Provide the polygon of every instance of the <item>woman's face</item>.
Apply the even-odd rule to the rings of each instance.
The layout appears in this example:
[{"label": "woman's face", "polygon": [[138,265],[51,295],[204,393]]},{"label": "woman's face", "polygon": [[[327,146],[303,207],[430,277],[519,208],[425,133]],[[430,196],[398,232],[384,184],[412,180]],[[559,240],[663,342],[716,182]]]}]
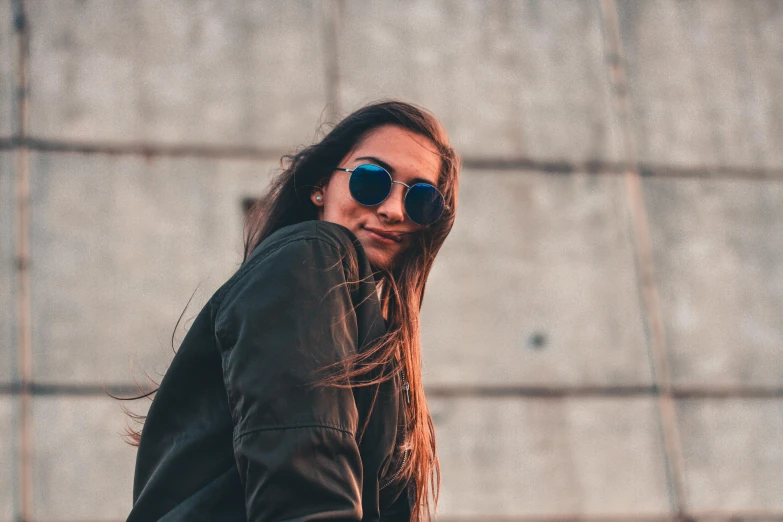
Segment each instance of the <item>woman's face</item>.
[{"label": "woman's face", "polygon": [[[424,228],[412,222],[405,212],[403,202],[406,187],[397,183],[393,183],[391,194],[381,204],[371,207],[364,206],[355,201],[348,190],[350,173],[335,170],[325,187],[312,190],[311,200],[319,209],[319,219],[343,225],[354,233],[361,243],[370,261],[374,266],[387,268],[391,267],[397,256],[411,244],[414,234]],[[373,130],[339,163],[338,167],[351,169],[367,162],[382,166],[391,174],[393,180],[410,185],[419,182],[425,182],[437,186],[440,164],[440,158],[433,143],[426,138],[396,126],[386,125]]]}]

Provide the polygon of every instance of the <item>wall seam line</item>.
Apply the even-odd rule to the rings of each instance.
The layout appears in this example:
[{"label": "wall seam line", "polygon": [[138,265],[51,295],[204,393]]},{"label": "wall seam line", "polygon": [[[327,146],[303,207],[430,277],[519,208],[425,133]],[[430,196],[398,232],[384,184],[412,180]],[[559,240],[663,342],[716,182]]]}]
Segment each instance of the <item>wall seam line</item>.
[{"label": "wall seam line", "polygon": [[[0,138],[0,150],[16,150],[22,146],[28,151],[93,155],[128,156],[147,159],[158,158],[199,158],[221,160],[278,161],[287,151],[282,149],[247,146],[192,144],[159,144],[143,142],[85,142],[43,138],[28,136],[22,137]],[[513,172],[517,174],[521,170],[559,175],[581,173],[591,175],[626,175],[626,162],[598,160],[574,161],[570,160],[540,159],[528,157],[468,157],[463,157],[463,168],[473,170],[487,170],[499,172]],[[641,178],[674,179],[733,180],[759,182],[783,182],[783,169],[770,168],[730,167],[715,165],[703,165],[685,166],[643,163],[635,165]]]},{"label": "wall seam line", "polygon": [[342,109],[340,101],[340,89],[339,58],[338,53],[339,23],[341,7],[337,0],[330,0],[322,4],[324,56],[324,68],[327,105],[326,110],[327,117],[330,122],[335,122],[339,119]]},{"label": "wall seam line", "polygon": [[16,302],[17,314],[18,366],[20,386],[18,447],[19,453],[18,469],[19,473],[19,516],[23,522],[32,519],[32,473],[31,469],[32,451],[32,397],[29,387],[32,375],[31,332],[29,224],[30,210],[29,153],[24,141],[28,131],[29,95],[29,35],[24,0],[14,0],[12,10],[15,43],[14,106],[16,113],[14,135],[18,145],[14,148],[15,182],[15,212],[16,260],[15,266],[17,285]]},{"label": "wall seam line", "polygon": [[623,156],[626,163],[624,176],[628,206],[630,213],[638,282],[642,308],[648,333],[648,345],[654,381],[658,390],[657,401],[669,489],[670,505],[678,520],[686,520],[685,497],[686,499],[684,462],[676,413],[675,399],[672,390],[668,351],[657,280],[655,273],[648,215],[645,206],[642,191],[638,152],[632,120],[633,116],[625,65],[625,57],[621,38],[619,17],[616,0],[601,0],[600,5],[605,30],[604,39],[607,51],[608,75],[612,86],[615,111],[620,121]]}]

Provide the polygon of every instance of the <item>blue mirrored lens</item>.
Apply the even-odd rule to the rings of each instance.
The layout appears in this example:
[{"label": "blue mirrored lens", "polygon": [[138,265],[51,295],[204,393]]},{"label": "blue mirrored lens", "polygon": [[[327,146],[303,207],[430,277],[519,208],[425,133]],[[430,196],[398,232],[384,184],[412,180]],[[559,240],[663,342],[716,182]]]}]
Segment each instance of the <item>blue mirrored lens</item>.
[{"label": "blue mirrored lens", "polygon": [[428,184],[420,183],[414,185],[409,189],[405,198],[405,208],[408,215],[412,221],[420,225],[425,226],[431,225],[441,217],[444,209],[443,197],[435,187]]},{"label": "blue mirrored lens", "polygon": [[370,206],[380,204],[389,194],[391,190],[392,182],[390,175],[381,167],[373,165],[362,165],[355,168],[351,175],[349,182],[349,189],[352,196],[357,202],[363,205]]}]

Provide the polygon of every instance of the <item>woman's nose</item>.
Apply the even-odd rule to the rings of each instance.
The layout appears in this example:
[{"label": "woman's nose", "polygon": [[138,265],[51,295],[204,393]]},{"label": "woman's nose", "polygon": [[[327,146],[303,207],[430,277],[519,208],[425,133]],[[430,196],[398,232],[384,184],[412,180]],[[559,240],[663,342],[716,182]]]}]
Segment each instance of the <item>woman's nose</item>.
[{"label": "woman's nose", "polygon": [[403,185],[395,183],[392,188],[391,192],[387,198],[379,205],[377,212],[379,216],[389,223],[399,223],[403,222],[405,218],[403,197],[405,188]]}]

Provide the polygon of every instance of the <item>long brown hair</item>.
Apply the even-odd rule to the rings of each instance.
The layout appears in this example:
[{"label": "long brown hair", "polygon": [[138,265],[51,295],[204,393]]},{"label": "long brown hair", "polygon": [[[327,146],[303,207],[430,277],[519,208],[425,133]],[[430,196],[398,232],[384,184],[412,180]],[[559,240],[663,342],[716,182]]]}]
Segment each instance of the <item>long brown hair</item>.
[{"label": "long brown hair", "polygon": [[[282,227],[318,218],[317,209],[310,199],[311,188],[326,185],[335,168],[371,131],[386,125],[396,126],[426,138],[435,148],[440,160],[438,187],[445,199],[445,213],[439,221],[417,233],[411,247],[401,254],[390,268],[377,268],[376,276],[380,283],[380,304],[388,326],[385,335],[374,344],[343,363],[342,371],[328,376],[316,383],[346,387],[374,385],[395,377],[401,371],[410,385],[405,448],[408,454],[397,480],[413,481],[416,493],[413,521],[430,520],[430,496],[436,508],[440,489],[440,469],[436,450],[435,431],[425,397],[421,374],[420,312],[425,288],[435,257],[453,226],[457,202],[458,176],[461,165],[459,156],[450,145],[446,131],[437,118],[425,109],[412,104],[393,100],[371,104],[357,110],[339,122],[318,142],[294,154],[283,156],[282,170],[272,181],[266,193],[251,208],[245,220],[243,263],[263,240]],[[138,444],[141,433],[130,430],[131,444]],[[377,368],[392,369],[378,373]],[[359,381],[355,378],[373,376]]]}]

